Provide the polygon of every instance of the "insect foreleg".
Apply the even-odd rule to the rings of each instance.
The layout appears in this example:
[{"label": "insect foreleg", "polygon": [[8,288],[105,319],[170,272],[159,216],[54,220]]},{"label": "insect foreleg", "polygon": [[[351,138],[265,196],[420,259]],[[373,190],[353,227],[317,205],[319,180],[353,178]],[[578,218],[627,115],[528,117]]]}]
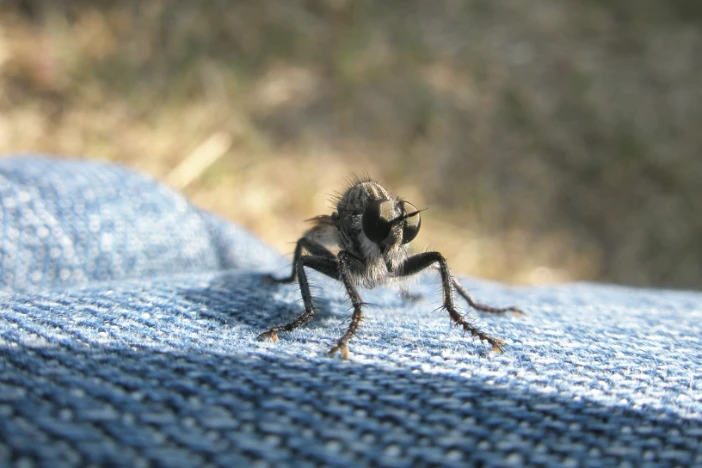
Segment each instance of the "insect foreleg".
[{"label": "insect foreleg", "polygon": [[501,352],[504,341],[489,336],[467,321],[456,307],[454,299],[453,287],[456,282],[450,273],[446,259],[438,252],[426,252],[409,257],[403,264],[399,270],[401,276],[408,276],[419,272],[429,267],[433,264],[438,263],[441,277],[443,296],[443,306],[448,312],[453,322],[462,327],[466,333],[467,332],[483,341],[487,341],[495,351]]},{"label": "insect foreleg", "polygon": [[361,307],[363,303],[361,298],[353,282],[350,269],[350,262],[357,261],[349,252],[342,251],[337,255],[339,279],[343,282],[353,307],[353,312],[349,326],[347,330],[342,337],[338,340],[337,345],[330,350],[329,355],[341,350],[344,359],[348,359],[349,355],[347,343],[356,333],[360,325],[363,320],[363,316]]}]

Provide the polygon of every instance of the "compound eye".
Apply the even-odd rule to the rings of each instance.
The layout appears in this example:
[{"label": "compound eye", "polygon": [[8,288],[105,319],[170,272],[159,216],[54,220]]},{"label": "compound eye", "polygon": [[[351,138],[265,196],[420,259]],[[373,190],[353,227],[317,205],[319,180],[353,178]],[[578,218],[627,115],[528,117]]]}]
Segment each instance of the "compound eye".
[{"label": "compound eye", "polygon": [[403,212],[403,216],[405,217],[403,229],[403,238],[402,243],[406,244],[412,241],[417,235],[421,226],[421,220],[419,212],[415,206],[408,202],[403,201],[401,204],[401,208]]},{"label": "compound eye", "polygon": [[388,200],[377,200],[370,203],[364,212],[362,219],[362,226],[364,234],[373,242],[378,243],[387,237],[390,232],[394,214],[392,202]]}]

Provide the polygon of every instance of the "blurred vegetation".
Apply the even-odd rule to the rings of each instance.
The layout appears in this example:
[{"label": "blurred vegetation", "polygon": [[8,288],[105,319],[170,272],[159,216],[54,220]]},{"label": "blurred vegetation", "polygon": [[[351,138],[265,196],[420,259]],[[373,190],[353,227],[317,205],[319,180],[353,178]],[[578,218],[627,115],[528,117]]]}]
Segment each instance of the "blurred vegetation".
[{"label": "blurred vegetation", "polygon": [[522,283],[593,280],[631,284],[702,288],[702,3],[698,0],[536,0],[528,2],[387,0],[304,0],[172,2],[116,1],[0,0],[0,153],[46,152],[120,162],[149,173],[182,190],[197,203],[246,226],[287,253],[305,226],[303,219],[329,211],[330,193],[342,189],[350,172],[367,173],[426,211],[418,246],[441,249],[458,272]]}]

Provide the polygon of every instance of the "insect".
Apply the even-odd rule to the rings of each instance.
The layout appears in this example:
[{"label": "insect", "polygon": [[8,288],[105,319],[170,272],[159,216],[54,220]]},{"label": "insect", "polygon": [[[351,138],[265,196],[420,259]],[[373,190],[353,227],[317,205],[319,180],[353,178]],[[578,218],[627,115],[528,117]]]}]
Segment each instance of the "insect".
[{"label": "insect", "polygon": [[335,199],[336,211],[329,215],[321,215],[309,220],[314,224],[296,243],[291,275],[283,278],[268,277],[274,282],[289,283],[298,280],[305,311],[290,323],[273,327],[258,337],[277,341],[279,332],[289,332],[307,323],[316,313],[305,268],[310,268],[342,282],[352,303],[353,311],[348,328],[330,351],[330,356],[340,350],[344,359],[349,359],[348,342],[356,333],[363,319],[363,302],[357,289],[358,285],[371,288],[413,275],[433,266],[437,266],[440,273],[443,297],[443,306],[454,323],[473,336],[489,343],[494,351],[501,352],[504,342],[481,331],[467,320],[455,306],[454,289],[476,310],[499,314],[507,312],[523,313],[514,307],[497,308],[476,303],[469,293],[451,274],[446,260],[440,252],[432,251],[409,256],[409,244],[417,235],[421,226],[420,210],[407,201],[393,196],[379,184],[368,178],[354,178],[349,188]]}]

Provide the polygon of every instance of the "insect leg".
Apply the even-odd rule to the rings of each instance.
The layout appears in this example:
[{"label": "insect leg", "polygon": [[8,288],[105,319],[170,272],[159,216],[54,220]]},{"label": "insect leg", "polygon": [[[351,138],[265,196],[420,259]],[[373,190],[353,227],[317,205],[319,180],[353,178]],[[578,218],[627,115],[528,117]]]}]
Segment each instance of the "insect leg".
[{"label": "insect leg", "polygon": [[403,285],[400,285],[400,292],[403,299],[409,302],[414,302],[418,301],[422,299],[422,295],[413,293]]},{"label": "insect leg", "polygon": [[[297,242],[294,254],[291,273],[289,276],[282,278],[277,278],[271,275],[266,276],[268,279],[278,283],[286,283],[295,282],[297,275],[297,265],[299,260],[302,256],[303,249],[307,250],[313,256],[321,257],[335,260],[334,254],[323,245],[316,241],[303,236]],[[332,276],[336,279],[336,275]]]},{"label": "insect leg", "polygon": [[309,267],[314,269],[335,279],[338,279],[338,271],[336,259],[312,255],[303,255],[298,257],[294,265],[302,297],[304,303],[305,311],[290,323],[280,326],[273,327],[266,332],[259,335],[258,339],[265,339],[269,338],[273,341],[277,341],[277,332],[289,332],[307,323],[314,315],[316,311],[313,303],[308,280],[304,268]]},{"label": "insect leg", "polygon": [[338,263],[339,279],[343,282],[353,307],[353,312],[349,326],[343,336],[338,340],[336,345],[329,352],[329,356],[338,351],[342,352],[343,359],[348,359],[349,353],[347,343],[356,333],[363,319],[362,308],[362,300],[352,280],[349,263],[355,259],[347,252],[342,251],[337,255]]},{"label": "insect leg", "polygon": [[443,296],[443,306],[448,312],[453,322],[462,327],[466,333],[467,332],[483,341],[487,341],[492,347],[494,351],[501,352],[504,341],[490,336],[481,331],[476,327],[466,320],[456,307],[454,299],[453,286],[457,283],[450,273],[447,262],[443,256],[438,252],[426,252],[409,257],[404,263],[399,271],[401,276],[408,276],[419,272],[429,267],[433,264],[438,263],[441,277]]},{"label": "insect leg", "polygon": [[470,306],[477,310],[485,312],[490,313],[500,314],[508,312],[512,312],[519,315],[525,315],[522,311],[515,307],[498,308],[482,304],[476,303],[475,301],[465,288],[455,279],[457,278],[452,278],[453,285],[461,296],[468,302]]}]

